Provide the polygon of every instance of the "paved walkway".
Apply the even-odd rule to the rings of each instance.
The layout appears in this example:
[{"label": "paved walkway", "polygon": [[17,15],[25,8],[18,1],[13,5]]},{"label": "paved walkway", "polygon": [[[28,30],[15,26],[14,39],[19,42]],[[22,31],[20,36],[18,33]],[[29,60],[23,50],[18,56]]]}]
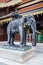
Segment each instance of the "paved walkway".
[{"label": "paved walkway", "polygon": [[43,65],[43,53],[37,53],[36,56],[33,57],[29,60],[23,63],[24,64],[19,63],[9,60],[2,58],[0,58],[0,65]]},{"label": "paved walkway", "polygon": [[0,65],[43,65],[43,43],[37,43],[36,50],[36,55],[27,61],[21,64],[21,63],[16,62],[6,59],[0,57]]}]

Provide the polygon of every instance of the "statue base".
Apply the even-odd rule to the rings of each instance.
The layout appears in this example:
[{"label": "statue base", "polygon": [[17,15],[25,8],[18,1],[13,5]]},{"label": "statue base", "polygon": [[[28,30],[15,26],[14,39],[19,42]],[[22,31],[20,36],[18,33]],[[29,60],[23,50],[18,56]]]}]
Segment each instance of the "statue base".
[{"label": "statue base", "polygon": [[[26,47],[22,48],[22,50],[20,50],[21,48],[17,48],[17,49],[11,46],[11,47],[5,45],[0,48],[0,57],[6,58],[5,59],[8,59],[14,61],[20,62],[22,63],[28,60],[29,59],[33,56],[35,55],[35,49],[32,47],[29,48],[29,46],[26,46]],[[26,49],[26,48],[28,48]],[[19,49],[17,50],[17,49]],[[24,50],[25,49],[25,50]],[[19,51],[18,51],[19,50]]]}]

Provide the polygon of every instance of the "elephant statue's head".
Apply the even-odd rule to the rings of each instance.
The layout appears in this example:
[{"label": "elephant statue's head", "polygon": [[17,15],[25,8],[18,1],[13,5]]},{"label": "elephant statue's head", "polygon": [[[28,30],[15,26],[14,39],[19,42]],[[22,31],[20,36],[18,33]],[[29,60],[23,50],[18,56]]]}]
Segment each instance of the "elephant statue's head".
[{"label": "elephant statue's head", "polygon": [[34,23],[35,19],[33,15],[30,15],[25,17],[26,25],[27,26],[31,26],[32,23]]}]

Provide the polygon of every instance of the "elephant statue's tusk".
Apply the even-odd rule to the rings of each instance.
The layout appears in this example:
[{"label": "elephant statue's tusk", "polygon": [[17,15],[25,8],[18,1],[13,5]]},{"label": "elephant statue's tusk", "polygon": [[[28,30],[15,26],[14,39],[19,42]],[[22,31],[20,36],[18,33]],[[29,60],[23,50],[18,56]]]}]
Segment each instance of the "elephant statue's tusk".
[{"label": "elephant statue's tusk", "polygon": [[41,34],[41,31],[40,33],[37,29],[36,32],[37,33]]}]

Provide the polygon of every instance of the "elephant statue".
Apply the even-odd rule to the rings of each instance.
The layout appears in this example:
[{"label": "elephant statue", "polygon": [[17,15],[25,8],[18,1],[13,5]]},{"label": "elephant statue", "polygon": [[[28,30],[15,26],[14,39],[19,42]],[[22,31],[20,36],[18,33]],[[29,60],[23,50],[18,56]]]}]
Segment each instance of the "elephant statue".
[{"label": "elephant statue", "polygon": [[[7,29],[8,42],[9,45],[15,45],[13,41],[14,41],[14,37],[16,33],[19,33],[20,35],[20,47],[26,46],[26,29],[27,31],[29,27],[32,29],[33,33],[34,40],[32,44],[34,46],[36,46],[36,23],[35,19],[33,15],[31,15],[24,17],[20,16],[15,20],[12,21],[8,24]],[[24,25],[25,23],[25,27]]]}]

